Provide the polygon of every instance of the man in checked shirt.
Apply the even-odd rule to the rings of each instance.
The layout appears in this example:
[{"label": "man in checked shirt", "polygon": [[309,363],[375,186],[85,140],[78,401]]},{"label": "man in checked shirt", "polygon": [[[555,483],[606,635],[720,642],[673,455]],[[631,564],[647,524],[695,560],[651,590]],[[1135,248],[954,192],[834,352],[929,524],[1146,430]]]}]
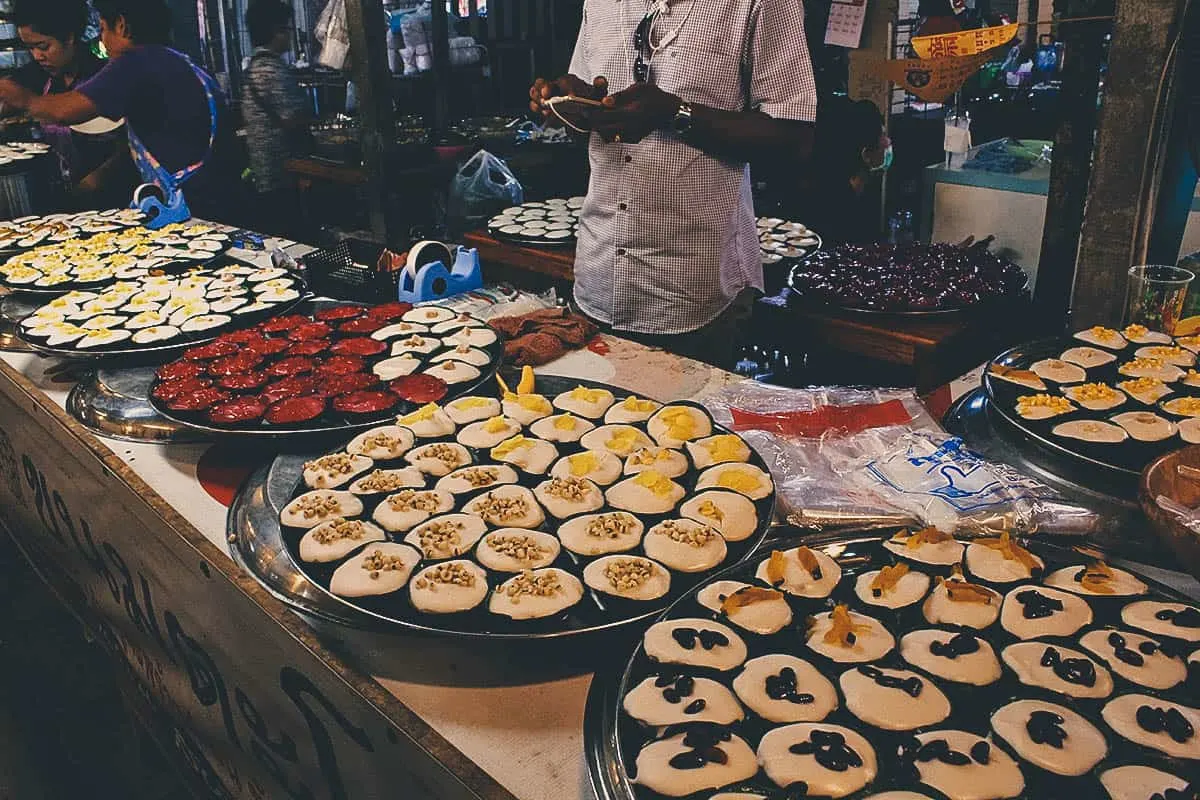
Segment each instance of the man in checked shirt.
[{"label": "man in checked shirt", "polygon": [[752,289],[762,290],[762,267],[752,199],[749,164],[752,159],[765,167],[806,158],[812,146],[817,97],[806,41],[802,0],[585,0],[582,24],[568,75],[555,80],[538,79],[530,91],[531,108],[546,113],[543,101],[560,94],[602,100],[605,106],[591,114],[590,187],[581,215],[575,271],[575,304],[607,330],[728,368],[733,366],[737,324],[746,314]]}]

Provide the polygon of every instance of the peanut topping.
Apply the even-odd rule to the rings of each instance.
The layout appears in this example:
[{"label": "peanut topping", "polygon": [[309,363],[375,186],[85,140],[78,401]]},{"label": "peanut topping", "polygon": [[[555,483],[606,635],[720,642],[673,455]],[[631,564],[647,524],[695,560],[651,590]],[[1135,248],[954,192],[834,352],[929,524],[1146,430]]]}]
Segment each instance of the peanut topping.
[{"label": "peanut topping", "polygon": [[773,590],[754,586],[747,586],[722,599],[720,607],[720,613],[728,615],[740,609],[757,603],[771,601],[780,597],[779,593]]},{"label": "peanut topping", "polygon": [[323,495],[314,495],[300,498],[295,508],[300,511],[306,519],[311,519],[326,516],[340,510],[340,503],[337,498]]},{"label": "peanut topping", "polygon": [[522,596],[543,597],[550,597],[563,591],[558,572],[549,571],[536,575],[530,571],[526,571],[509,581],[504,588],[505,595],[510,598],[513,604],[518,604]]},{"label": "peanut topping", "polygon": [[903,563],[892,566],[884,566],[872,581],[870,587],[873,597],[880,597],[885,593],[894,590],[901,578],[909,572],[909,567]]},{"label": "peanut topping", "polygon": [[553,478],[546,486],[545,492],[554,497],[569,501],[576,502],[582,501],[594,491],[586,480],[578,477],[569,476]]},{"label": "peanut topping", "polygon": [[719,535],[715,530],[704,526],[692,527],[680,524],[672,519],[658,525],[658,530],[675,542],[689,545],[698,548],[703,547]]},{"label": "peanut topping", "polygon": [[617,539],[629,535],[634,529],[636,524],[633,518],[623,514],[615,513],[610,513],[595,517],[589,522],[586,528],[586,534],[595,538],[610,539]]},{"label": "peanut topping", "polygon": [[485,538],[488,546],[498,553],[523,563],[538,563],[550,555],[550,549],[540,544],[533,536],[527,535],[492,533]]},{"label": "peanut topping", "polygon": [[429,458],[438,460],[450,466],[457,465],[460,460],[461,454],[457,449],[446,443],[437,443],[421,448],[416,454],[418,458],[423,459]]},{"label": "peanut topping", "polygon": [[319,544],[330,544],[336,541],[347,539],[355,540],[364,537],[366,530],[364,524],[360,521],[355,520],[335,519],[323,525],[312,533],[314,538]]},{"label": "peanut topping", "polygon": [[475,512],[488,521],[503,522],[520,519],[529,513],[530,507],[527,499],[520,495],[509,497],[498,496],[492,491],[472,503]]},{"label": "peanut topping", "polygon": [[498,469],[487,467],[477,467],[475,468],[465,469],[458,473],[457,477],[462,479],[475,488],[481,488],[495,483],[499,478]]},{"label": "peanut topping", "polygon": [[386,433],[376,433],[365,438],[362,443],[363,450],[391,450],[396,447],[401,443],[398,438]]},{"label": "peanut topping", "polygon": [[856,624],[852,621],[848,607],[844,604],[837,604],[830,615],[832,626],[823,636],[823,641],[827,644],[842,647],[853,647],[857,639],[857,635],[870,629],[868,625]]},{"label": "peanut topping", "polygon": [[340,453],[327,455],[305,463],[304,471],[316,471],[327,472],[334,476],[352,474],[355,468],[351,456]]},{"label": "peanut topping", "polygon": [[406,486],[406,478],[402,473],[392,472],[377,469],[358,482],[358,486],[361,490],[369,492],[379,492],[392,491]]},{"label": "peanut topping", "polygon": [[370,554],[364,557],[360,565],[362,569],[369,571],[371,579],[378,579],[380,572],[406,570],[409,566],[401,555],[384,555],[381,550],[376,550]]},{"label": "peanut topping", "polygon": [[439,498],[435,493],[427,491],[417,491],[410,488],[388,497],[386,502],[395,512],[407,512],[417,510],[432,513],[439,509]]},{"label": "peanut topping", "polygon": [[1110,567],[1102,561],[1095,561],[1076,574],[1075,578],[1080,584],[1084,588],[1097,593],[1110,594],[1115,591],[1111,585],[1114,575]]},{"label": "peanut topping", "polygon": [[460,563],[448,563],[438,565],[424,573],[416,583],[417,588],[436,591],[438,585],[447,585],[469,587],[475,586],[476,574]]},{"label": "peanut topping", "polygon": [[455,555],[459,553],[459,545],[463,542],[460,533],[465,526],[460,522],[449,520],[443,520],[430,523],[423,527],[419,533],[419,542],[421,548],[426,554]]},{"label": "peanut topping", "polygon": [[654,576],[655,570],[653,563],[640,559],[627,558],[629,559],[615,559],[607,564],[604,571],[605,577],[614,588],[623,592],[633,591],[641,587]]}]

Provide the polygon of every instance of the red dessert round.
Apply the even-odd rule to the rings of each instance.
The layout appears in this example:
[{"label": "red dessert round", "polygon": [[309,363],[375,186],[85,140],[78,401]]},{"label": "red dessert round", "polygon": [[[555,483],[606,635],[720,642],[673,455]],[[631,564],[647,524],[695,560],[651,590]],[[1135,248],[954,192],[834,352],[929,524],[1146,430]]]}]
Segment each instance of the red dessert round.
[{"label": "red dessert round", "polygon": [[162,401],[169,401],[183,394],[194,392],[210,387],[213,383],[209,380],[201,378],[189,378],[179,380],[163,381],[153,388],[151,395],[156,399]]},{"label": "red dessert round", "polygon": [[339,330],[342,334],[361,335],[368,335],[384,327],[388,324],[389,320],[381,317],[377,317],[368,315],[355,319],[351,320],[340,325]]},{"label": "red dessert round", "polygon": [[302,325],[308,324],[312,321],[307,317],[302,315],[287,315],[266,321],[257,326],[258,330],[268,333],[282,333],[293,329]]},{"label": "red dessert round", "polygon": [[261,419],[266,411],[267,407],[261,400],[251,397],[239,397],[213,406],[208,412],[209,418],[213,423],[226,425],[244,423]]},{"label": "red dessert round", "polygon": [[308,357],[292,356],[280,360],[268,366],[265,370],[270,377],[281,377],[298,375],[312,371],[315,365],[314,360]]},{"label": "red dessert round", "polygon": [[293,341],[303,341],[327,338],[333,331],[331,326],[323,322],[309,322],[290,329],[285,336]]},{"label": "red dessert round", "polygon": [[267,383],[268,377],[265,372],[253,370],[226,375],[217,380],[217,385],[224,389],[236,391],[248,391],[258,389]]},{"label": "red dessert round", "polygon": [[363,371],[366,365],[364,360],[360,357],[347,355],[336,355],[325,359],[316,367],[316,371],[325,375],[346,375]]},{"label": "red dessert round", "polygon": [[326,406],[326,400],[320,397],[310,395],[280,400],[269,407],[265,413],[264,417],[267,422],[277,425],[290,425],[312,420],[324,413]]},{"label": "red dessert round", "polygon": [[207,344],[191,348],[183,352],[182,357],[185,360],[206,361],[237,353],[240,349],[238,345],[229,341],[216,340]]},{"label": "red dessert round", "polygon": [[212,406],[230,399],[231,395],[226,391],[212,387],[207,387],[191,392],[183,393],[167,401],[167,407],[173,411],[190,412],[204,411]]},{"label": "red dessert round", "polygon": [[265,356],[276,355],[288,351],[291,343],[284,339],[260,337],[257,341],[249,342],[243,345],[247,349]]},{"label": "red dessert round", "polygon": [[302,375],[281,380],[271,384],[259,394],[259,398],[269,405],[283,399],[314,393],[315,383],[310,375]]},{"label": "red dessert round", "polygon": [[349,393],[338,397],[333,400],[334,409],[344,413],[360,415],[381,413],[394,407],[399,402],[399,398],[391,392],[364,390]]},{"label": "red dessert round", "polygon": [[387,350],[387,344],[371,338],[363,337],[356,337],[342,340],[334,343],[329,349],[334,354],[366,357],[381,354]]},{"label": "red dessert round", "polygon": [[322,376],[315,384],[315,394],[330,398],[345,394],[370,388],[376,385],[379,381],[372,375],[361,372],[338,376]]},{"label": "red dessert round", "polygon": [[230,355],[214,361],[208,365],[208,372],[215,376],[224,376],[247,372],[252,370],[262,362],[263,357],[256,352],[244,350],[234,355]]},{"label": "red dessert round", "polygon": [[224,334],[219,337],[218,341],[225,341],[243,345],[247,345],[267,340],[267,338],[256,328],[234,331]]},{"label": "red dessert round", "polygon": [[193,361],[176,361],[159,367],[155,376],[162,381],[175,381],[199,377],[205,370],[203,365]]},{"label": "red dessert round", "polygon": [[347,320],[359,317],[366,313],[367,309],[361,306],[349,305],[343,305],[319,310],[315,312],[313,316],[320,321],[331,322]]},{"label": "red dessert round", "polygon": [[394,301],[376,306],[367,311],[367,315],[372,318],[386,320],[390,321],[401,317],[413,308],[412,304],[398,301]]},{"label": "red dessert round", "polygon": [[311,357],[316,356],[326,351],[329,347],[329,341],[322,339],[311,340],[287,343],[286,350],[288,356],[298,356]]},{"label": "red dessert round", "polygon": [[443,398],[448,393],[448,385],[438,377],[422,374],[415,374],[398,378],[390,382],[389,386],[390,390],[403,399],[415,403],[426,403],[435,402]]}]

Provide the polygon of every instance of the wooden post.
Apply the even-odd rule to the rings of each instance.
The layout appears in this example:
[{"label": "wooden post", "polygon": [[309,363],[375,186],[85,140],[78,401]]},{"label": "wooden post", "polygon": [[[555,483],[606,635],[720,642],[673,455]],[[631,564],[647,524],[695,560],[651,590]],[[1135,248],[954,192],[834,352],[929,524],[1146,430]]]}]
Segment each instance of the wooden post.
[{"label": "wooden post", "polygon": [[891,84],[879,74],[877,67],[880,61],[891,57],[893,31],[899,8],[899,0],[867,0],[867,8],[859,49],[849,51],[848,96],[855,100],[866,99],[871,101],[882,111],[889,109],[891,101]]},{"label": "wooden post", "polygon": [[1112,41],[1108,58],[1109,66],[1094,157],[1094,165],[1081,232],[1073,304],[1073,326],[1120,323],[1129,266],[1145,262],[1149,228],[1155,212],[1157,180],[1166,133],[1164,129],[1169,92],[1168,65],[1173,40],[1184,3],[1180,0],[1118,0]]},{"label": "wooden post", "polygon": [[357,92],[361,132],[363,167],[367,177],[366,190],[372,232],[386,243],[392,244],[391,216],[388,212],[388,173],[391,161],[390,154],[396,139],[392,78],[388,65],[386,47],[385,14],[381,0],[345,0],[353,76]]},{"label": "wooden post", "polygon": [[[1058,332],[1066,323],[1075,277],[1079,240],[1092,165],[1092,152],[1096,125],[1100,70],[1104,55],[1103,37],[1109,26],[1108,21],[1072,22],[1062,26],[1065,55],[1059,104],[1060,123],[1056,132],[1044,230],[1034,299],[1036,324],[1046,332]],[[1102,16],[1111,13],[1112,0],[1070,0],[1065,16]]]}]

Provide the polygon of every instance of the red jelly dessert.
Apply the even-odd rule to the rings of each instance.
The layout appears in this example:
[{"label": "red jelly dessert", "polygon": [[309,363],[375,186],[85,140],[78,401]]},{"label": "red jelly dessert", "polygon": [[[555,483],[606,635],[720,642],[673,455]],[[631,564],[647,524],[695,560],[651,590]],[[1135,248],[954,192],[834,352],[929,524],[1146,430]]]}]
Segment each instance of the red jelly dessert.
[{"label": "red jelly dessert", "polygon": [[241,397],[214,405],[208,412],[210,420],[217,424],[237,424],[261,419],[267,408],[261,400],[251,397]]},{"label": "red jelly dessert", "polygon": [[379,381],[372,375],[361,372],[338,376],[322,376],[316,381],[315,392],[322,396],[331,398],[340,395],[373,387]]},{"label": "red jelly dessert", "polygon": [[388,320],[378,317],[368,315],[344,323],[339,327],[339,331],[344,334],[361,335],[368,335],[384,327],[388,324]]},{"label": "red jelly dessert", "polygon": [[194,391],[180,394],[166,402],[168,408],[174,411],[193,412],[205,410],[216,404],[230,399],[231,395],[225,391],[211,386]]},{"label": "red jelly dessert", "polygon": [[448,386],[444,381],[437,377],[423,374],[416,374],[400,377],[390,382],[389,389],[403,399],[415,403],[426,403],[435,402],[441,399],[447,394]]},{"label": "red jelly dessert", "polygon": [[217,385],[224,389],[238,391],[247,391],[260,388],[267,382],[268,377],[264,372],[252,370],[228,375],[218,378]]},{"label": "red jelly dessert", "polygon": [[290,343],[286,348],[288,356],[301,356],[310,357],[318,355],[326,351],[329,347],[329,341],[322,339],[313,339],[315,340],[302,341]]},{"label": "red jelly dessert", "polygon": [[264,356],[275,355],[288,351],[291,343],[284,339],[259,338],[259,340],[245,343],[243,347],[248,350],[258,353]]},{"label": "red jelly dessert", "polygon": [[292,329],[312,322],[308,317],[301,315],[289,315],[272,319],[262,323],[256,327],[260,330],[267,333],[280,333],[292,330]]},{"label": "red jelly dessert", "polygon": [[155,374],[160,381],[175,381],[197,377],[204,373],[205,369],[203,365],[192,361],[176,361],[159,367]]},{"label": "red jelly dessert", "polygon": [[315,385],[311,376],[303,375],[289,378],[271,384],[258,395],[265,403],[270,404],[286,398],[295,397],[312,393]]},{"label": "red jelly dessert", "polygon": [[322,322],[310,322],[305,324],[295,327],[287,331],[286,337],[294,341],[303,341],[326,338],[331,334],[333,329],[326,323]]},{"label": "red jelly dessert", "polygon": [[154,398],[163,401],[168,401],[183,394],[197,391],[210,387],[212,384],[210,380],[199,378],[187,378],[189,379],[174,380],[163,382],[154,387],[151,393]]},{"label": "red jelly dessert", "polygon": [[292,356],[280,360],[268,366],[265,370],[269,376],[279,377],[298,375],[312,371],[315,365],[314,360],[306,357]]},{"label": "red jelly dessert", "polygon": [[357,318],[365,314],[367,309],[361,306],[349,305],[343,305],[316,311],[313,316],[320,321],[331,322],[340,321]]},{"label": "red jelly dessert", "polygon": [[314,419],[324,413],[326,406],[326,400],[320,397],[309,395],[280,400],[269,407],[264,416],[267,422],[278,425],[296,424]]},{"label": "red jelly dessert", "polygon": [[251,371],[261,363],[263,357],[254,351],[244,350],[237,354],[224,357],[214,361],[208,365],[208,372],[215,376],[224,376]]},{"label": "red jelly dessert", "polygon": [[413,308],[412,304],[398,301],[394,301],[376,306],[367,311],[367,315],[372,318],[386,320],[390,321],[401,317]]},{"label": "red jelly dessert", "polygon": [[185,350],[181,357],[185,360],[210,360],[237,353],[240,349],[238,345],[228,341],[217,340],[210,343]]},{"label": "red jelly dessert", "polygon": [[367,357],[380,354],[387,350],[387,344],[371,338],[357,337],[336,342],[330,347],[330,351],[335,354]]},{"label": "red jelly dessert", "polygon": [[366,367],[363,359],[356,356],[338,355],[327,358],[316,367],[316,371],[325,375],[346,375],[363,371]]},{"label": "red jelly dessert", "polygon": [[370,414],[384,412],[394,407],[400,401],[396,395],[389,392],[364,390],[354,392],[337,397],[333,401],[333,406],[335,410],[351,414]]}]

